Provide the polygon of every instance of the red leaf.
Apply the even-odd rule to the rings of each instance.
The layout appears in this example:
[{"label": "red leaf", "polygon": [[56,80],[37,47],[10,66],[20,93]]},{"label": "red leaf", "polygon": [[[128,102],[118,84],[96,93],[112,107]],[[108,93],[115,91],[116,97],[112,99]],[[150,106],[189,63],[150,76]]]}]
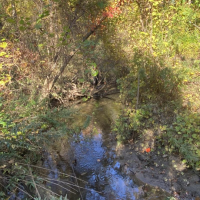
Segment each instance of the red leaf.
[{"label": "red leaf", "polygon": [[151,151],[150,147],[149,149],[148,147],[145,151],[148,153]]},{"label": "red leaf", "polygon": [[111,13],[109,13],[108,16],[108,18],[113,18],[113,14]]}]

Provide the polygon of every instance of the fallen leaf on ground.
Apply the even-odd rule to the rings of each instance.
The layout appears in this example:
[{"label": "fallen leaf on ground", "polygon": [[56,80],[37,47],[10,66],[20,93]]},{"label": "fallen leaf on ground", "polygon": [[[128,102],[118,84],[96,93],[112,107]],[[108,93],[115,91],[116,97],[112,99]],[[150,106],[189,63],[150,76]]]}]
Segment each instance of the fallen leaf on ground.
[{"label": "fallen leaf on ground", "polygon": [[150,147],[149,149],[148,147],[145,151],[148,153],[151,151]]}]

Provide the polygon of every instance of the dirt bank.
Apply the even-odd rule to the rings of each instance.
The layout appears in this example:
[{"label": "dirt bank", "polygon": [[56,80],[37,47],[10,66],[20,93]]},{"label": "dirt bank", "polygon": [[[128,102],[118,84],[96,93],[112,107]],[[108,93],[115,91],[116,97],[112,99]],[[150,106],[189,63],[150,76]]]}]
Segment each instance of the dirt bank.
[{"label": "dirt bank", "polygon": [[[200,195],[200,172],[192,169],[188,169],[185,164],[182,163],[181,158],[177,155],[173,155],[163,154],[162,150],[156,150],[148,152],[148,153],[144,151],[144,147],[148,144],[152,144],[152,140],[147,138],[148,139],[141,139],[136,142],[132,142],[131,144],[121,144],[117,146],[115,144],[114,139],[112,144],[117,156],[117,160],[121,163],[122,169],[126,173],[134,174],[134,181],[139,183],[143,182],[145,188],[145,184],[146,184],[161,188],[169,193],[177,199],[186,200],[195,200],[199,199]],[[109,138],[114,138],[115,136],[113,135]]]}]

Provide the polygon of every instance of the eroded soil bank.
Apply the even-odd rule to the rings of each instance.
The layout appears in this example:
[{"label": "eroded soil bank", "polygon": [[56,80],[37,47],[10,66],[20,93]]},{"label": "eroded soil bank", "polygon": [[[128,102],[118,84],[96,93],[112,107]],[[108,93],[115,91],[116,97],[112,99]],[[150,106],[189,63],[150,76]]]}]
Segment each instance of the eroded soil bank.
[{"label": "eroded soil bank", "polygon": [[[98,100],[93,100],[87,103],[79,105],[75,108],[79,109],[79,114],[75,116],[75,121],[74,126],[84,124],[88,117],[90,118],[89,126],[78,135],[74,135],[70,141],[64,138],[53,145],[51,154],[47,158],[44,165],[52,170],[48,178],[56,180],[61,172],[67,173],[77,177],[76,181],[71,179],[72,183],[77,184],[82,188],[76,188],[75,194],[50,184],[54,192],[65,194],[67,193],[70,200],[81,199],[93,200],[122,199],[157,199],[164,200],[174,196],[175,199],[190,200],[197,200],[200,196],[200,179],[199,175],[191,169],[187,169],[178,156],[163,154],[161,150],[156,150],[156,146],[153,146],[155,150],[148,153],[144,151],[144,147],[151,146],[155,143],[152,130],[148,132],[145,138],[141,138],[128,144],[121,144],[117,143],[116,136],[111,131],[111,126],[118,115],[122,105],[117,101],[118,97],[114,95],[104,99]],[[69,179],[60,177],[60,181],[69,181]],[[78,178],[84,180],[79,182]]]}]

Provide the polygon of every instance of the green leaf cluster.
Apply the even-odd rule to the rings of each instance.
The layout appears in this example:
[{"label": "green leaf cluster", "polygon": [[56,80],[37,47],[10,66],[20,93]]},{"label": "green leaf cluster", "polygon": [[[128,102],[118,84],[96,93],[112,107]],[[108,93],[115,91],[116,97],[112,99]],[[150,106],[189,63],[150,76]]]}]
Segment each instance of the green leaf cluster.
[{"label": "green leaf cluster", "polygon": [[169,127],[167,129],[166,135],[168,139],[169,143],[169,144],[172,148],[173,151],[179,151],[182,156],[187,162],[189,166],[193,166],[195,168],[200,168],[200,161],[199,163],[200,157],[200,134],[199,136],[200,130],[200,117],[199,113],[182,113],[178,115],[177,116],[175,122]]}]

